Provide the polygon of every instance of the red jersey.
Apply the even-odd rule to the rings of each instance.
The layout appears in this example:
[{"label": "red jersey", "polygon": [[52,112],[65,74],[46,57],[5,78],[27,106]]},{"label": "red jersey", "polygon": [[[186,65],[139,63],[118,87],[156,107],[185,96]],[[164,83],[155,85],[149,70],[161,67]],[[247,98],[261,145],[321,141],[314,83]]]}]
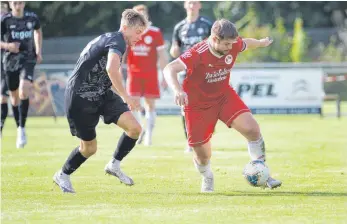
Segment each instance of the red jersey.
[{"label": "red jersey", "polygon": [[239,52],[242,52],[246,46],[242,39],[238,38],[227,55],[218,55],[213,52],[207,40],[201,42],[197,44],[184,53],[178,58],[186,65],[186,72],[187,76],[183,83],[183,90],[188,94],[188,107],[210,107],[222,100],[227,88],[231,88],[229,82],[230,76],[230,72],[235,62]]},{"label": "red jersey", "polygon": [[136,45],[129,48],[128,49],[127,61],[128,67],[128,71],[130,75],[134,75],[142,78],[144,74],[153,74],[157,75],[157,60],[158,56],[157,51],[164,47],[164,41],[163,36],[159,28],[152,26],[150,26],[146,32],[142,35],[142,39],[136,43]]}]

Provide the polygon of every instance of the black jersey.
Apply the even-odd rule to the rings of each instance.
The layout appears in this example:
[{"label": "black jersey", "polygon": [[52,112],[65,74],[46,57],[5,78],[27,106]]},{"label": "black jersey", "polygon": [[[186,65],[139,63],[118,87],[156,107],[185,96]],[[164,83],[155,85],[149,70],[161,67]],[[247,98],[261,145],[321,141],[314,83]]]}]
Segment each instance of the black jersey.
[{"label": "black jersey", "polygon": [[109,90],[112,85],[111,81],[107,73],[106,68],[108,52],[113,52],[118,54],[121,59],[126,49],[126,43],[122,33],[118,32],[114,32],[112,33],[107,33],[97,37],[88,43],[87,45],[81,53],[71,77],[70,78],[68,84],[68,88],[71,88],[77,95],[90,101],[98,101],[103,94],[108,90]]},{"label": "black jersey", "polygon": [[173,38],[172,40],[177,42],[179,47],[180,47],[182,53],[201,41],[208,37],[210,35],[212,26],[212,22],[205,18],[200,16],[195,22],[191,23],[190,23],[185,19],[180,22],[174,27]]},{"label": "black jersey", "polygon": [[[14,65],[19,64],[26,60],[31,60],[36,61],[36,54],[34,38],[34,30],[40,29],[40,21],[36,14],[32,12],[25,11],[23,17],[21,18],[14,17],[11,12],[6,14],[1,17],[1,40],[8,43],[16,42],[20,43],[19,49],[20,53],[12,53],[8,51],[4,51],[4,62],[6,62],[4,66],[6,70],[6,65]],[[15,69],[14,67],[9,69]],[[7,61],[13,61],[11,62]]]}]

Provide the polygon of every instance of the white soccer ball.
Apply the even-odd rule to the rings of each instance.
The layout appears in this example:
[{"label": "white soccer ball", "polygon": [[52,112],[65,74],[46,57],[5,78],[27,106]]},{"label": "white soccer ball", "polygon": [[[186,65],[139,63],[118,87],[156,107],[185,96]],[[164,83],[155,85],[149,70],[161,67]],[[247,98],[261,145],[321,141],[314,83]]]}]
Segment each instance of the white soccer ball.
[{"label": "white soccer ball", "polygon": [[252,161],[247,164],[246,165],[243,172],[243,175],[246,180],[251,186],[260,187],[264,187],[267,181],[270,176],[270,171],[269,169],[263,161],[255,160],[256,161]]}]

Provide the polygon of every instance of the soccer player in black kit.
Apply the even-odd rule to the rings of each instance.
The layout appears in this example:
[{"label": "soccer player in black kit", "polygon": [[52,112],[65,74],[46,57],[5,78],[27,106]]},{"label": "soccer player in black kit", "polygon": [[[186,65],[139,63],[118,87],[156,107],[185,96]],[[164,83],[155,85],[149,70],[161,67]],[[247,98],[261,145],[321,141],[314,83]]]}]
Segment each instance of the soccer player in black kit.
[{"label": "soccer player in black kit", "polygon": [[[173,58],[177,58],[183,53],[199,42],[205,39],[210,35],[212,26],[212,22],[206,18],[199,15],[199,12],[201,8],[201,4],[200,1],[184,1],[184,7],[187,14],[186,18],[175,25],[173,33],[172,42],[170,53]],[[184,113],[182,110],[182,116],[183,126],[186,138],[187,140],[187,132],[186,130]],[[186,76],[185,72],[180,74],[179,75],[179,80],[182,84]],[[185,152],[191,152],[192,150],[187,143],[186,147]]]},{"label": "soccer player in black kit", "polygon": [[[4,124],[8,114],[8,96],[9,98],[8,91],[8,87],[7,87],[2,64],[1,64],[1,84],[0,89],[1,87],[0,93],[1,93],[0,97],[1,109],[1,121],[0,125],[1,129],[1,138],[2,136],[2,130],[4,126]],[[1,17],[7,13],[8,13],[9,9],[7,2],[1,2]],[[3,49],[1,49],[1,63],[2,63],[3,55]]]},{"label": "soccer player in black kit", "polygon": [[120,138],[112,159],[105,167],[106,173],[115,176],[123,183],[130,186],[134,184],[133,180],[120,170],[120,163],[125,156],[132,150],[141,132],[141,126],[129,110],[140,110],[140,101],[130,97],[127,93],[123,85],[123,79],[120,69],[121,61],[126,49],[126,45],[132,46],[141,39],[141,35],[148,28],[148,20],[141,14],[132,9],[128,9],[123,12],[119,31],[104,34],[89,42],[80,55],[72,75],[69,79],[65,95],[65,102],[66,112],[70,128],[71,134],[80,138],[80,145],[73,150],[63,166],[62,169],[55,173],[53,180],[59,186],[63,192],[75,193],[70,180],[70,175],[84,162],[97,151],[96,133],[95,128],[101,116],[105,124],[109,124],[114,123],[123,129],[124,133]]},{"label": "soccer player in black kit", "polygon": [[13,113],[18,128],[17,131],[17,139],[16,144],[17,148],[23,148],[27,142],[25,127],[29,106],[29,91],[33,81],[34,73],[34,66],[42,61],[42,56],[41,52],[42,48],[42,32],[39,19],[35,13],[24,11],[25,3],[21,1],[11,1],[9,4],[12,11],[1,17],[1,48],[5,51],[3,55],[3,67],[5,79],[9,90]]}]

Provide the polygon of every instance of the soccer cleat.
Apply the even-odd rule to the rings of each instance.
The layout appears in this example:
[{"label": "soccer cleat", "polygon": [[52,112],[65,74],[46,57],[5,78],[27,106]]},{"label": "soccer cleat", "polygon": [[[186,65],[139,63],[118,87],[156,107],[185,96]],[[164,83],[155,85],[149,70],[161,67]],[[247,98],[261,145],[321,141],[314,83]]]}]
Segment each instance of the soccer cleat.
[{"label": "soccer cleat", "polygon": [[187,143],[186,147],[184,151],[184,153],[189,153],[193,151],[192,147],[190,147],[188,143]]},{"label": "soccer cleat", "polygon": [[19,148],[24,148],[24,147],[27,143],[26,133],[25,132],[25,128],[23,127],[18,127],[17,130],[17,134],[16,147]]},{"label": "soccer cleat", "polygon": [[117,177],[121,182],[122,183],[126,184],[126,185],[130,186],[134,185],[134,181],[123,172],[121,171],[120,167],[117,167],[113,165],[112,160],[105,166],[105,170],[106,174],[108,174]]},{"label": "soccer cleat", "polygon": [[212,193],[214,190],[214,177],[212,173],[212,176],[208,177],[203,177],[202,179],[201,192],[204,193]]},{"label": "soccer cleat", "polygon": [[57,184],[64,193],[75,193],[75,191],[72,186],[70,179],[70,175],[68,175],[62,172],[63,171],[58,171],[54,174],[53,179],[53,181]]},{"label": "soccer cleat", "polygon": [[281,186],[282,182],[278,180],[276,180],[271,177],[270,176],[266,183],[266,187],[271,188],[269,189],[273,189]]}]

